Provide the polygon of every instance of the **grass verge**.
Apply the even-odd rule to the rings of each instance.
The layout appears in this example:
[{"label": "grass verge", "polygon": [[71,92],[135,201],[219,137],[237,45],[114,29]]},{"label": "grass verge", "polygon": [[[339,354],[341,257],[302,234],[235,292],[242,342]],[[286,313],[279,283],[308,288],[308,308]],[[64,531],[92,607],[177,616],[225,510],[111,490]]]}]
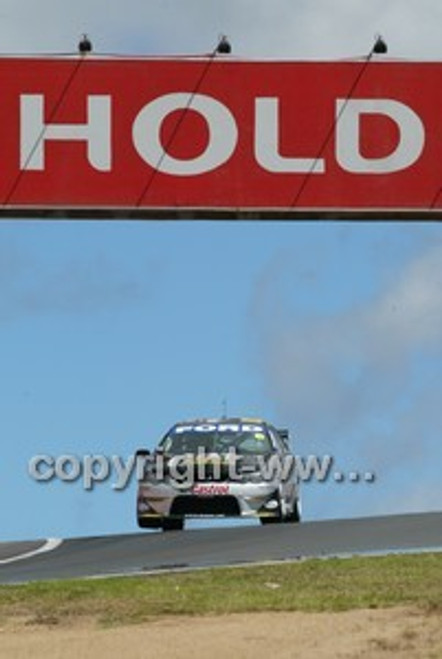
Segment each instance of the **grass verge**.
[{"label": "grass verge", "polygon": [[5,627],[18,622],[22,624],[63,625],[86,619],[101,626],[137,623],[168,615],[208,615],[244,612],[285,611],[340,611],[358,608],[377,608],[404,605],[412,605],[438,612],[442,612],[442,553],[425,553],[421,554],[322,560],[314,559],[292,563],[242,568],[216,569],[193,572],[93,580],[75,580],[33,583],[22,585],[0,587],[0,624]]}]

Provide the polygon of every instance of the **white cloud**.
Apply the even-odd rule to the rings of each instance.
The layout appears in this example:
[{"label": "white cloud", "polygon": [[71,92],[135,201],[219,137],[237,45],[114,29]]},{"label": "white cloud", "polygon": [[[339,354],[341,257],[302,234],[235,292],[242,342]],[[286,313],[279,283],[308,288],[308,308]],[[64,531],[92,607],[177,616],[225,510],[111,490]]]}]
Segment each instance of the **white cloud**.
[{"label": "white cloud", "polygon": [[[402,273],[398,280],[378,301],[375,308],[369,311],[366,322],[372,324],[372,331],[385,336],[384,340],[379,344],[384,346],[383,353],[386,347],[389,354],[408,351],[414,347],[420,347],[426,350],[442,349],[441,341],[442,329],[442,245],[436,245],[423,253]],[[382,354],[382,358],[389,358],[386,354]]]},{"label": "white cloud", "polygon": [[[305,281],[298,280],[297,289],[281,291],[282,276],[276,275],[273,265],[257,284],[252,309],[255,357],[267,396],[273,403],[278,415],[298,431],[298,451],[305,455],[314,452],[331,453],[343,469],[374,470],[379,474],[379,482],[365,491],[365,498],[348,500],[347,486],[341,486],[341,503],[347,510],[358,503],[363,512],[370,512],[376,504],[373,496],[396,497],[406,482],[424,482],[436,460],[441,460],[440,431],[442,427],[442,383],[440,379],[442,360],[442,244],[437,243],[414,256],[385,282],[377,293],[333,312],[331,300],[328,312],[293,310],[292,297],[306,296]],[[347,272],[350,280],[358,281],[358,272]],[[313,294],[319,294],[317,282]],[[401,498],[401,509],[407,506]],[[360,489],[357,497],[364,497]],[[285,266],[286,275],[291,266]]]}]

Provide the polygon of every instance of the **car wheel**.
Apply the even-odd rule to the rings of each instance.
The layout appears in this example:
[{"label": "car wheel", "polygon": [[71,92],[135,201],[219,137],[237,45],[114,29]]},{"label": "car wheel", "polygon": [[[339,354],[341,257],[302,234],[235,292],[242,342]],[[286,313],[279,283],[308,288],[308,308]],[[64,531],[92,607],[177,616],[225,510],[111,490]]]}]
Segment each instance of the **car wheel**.
[{"label": "car wheel", "polygon": [[285,521],[282,517],[280,508],[274,515],[269,516],[265,515],[260,517],[260,521],[262,525],[277,524],[282,522]]},{"label": "car wheel", "polygon": [[277,503],[277,507],[273,508],[272,514],[269,515],[265,507],[260,511],[264,513],[260,518],[261,525],[276,524],[280,523],[284,521],[282,513],[281,504],[281,499],[279,493],[275,493],[273,498]]},{"label": "car wheel", "polygon": [[184,526],[184,517],[164,517],[162,521],[162,527],[163,531],[172,531],[174,530],[179,531],[183,530]]},{"label": "car wheel", "polygon": [[137,523],[140,528],[147,529],[157,529],[161,528],[161,522],[159,519],[153,518],[148,518],[138,517],[137,519]]},{"label": "car wheel", "polygon": [[266,525],[280,523],[282,520],[278,517],[274,516],[276,517],[260,517],[260,521],[262,525]]},{"label": "car wheel", "polygon": [[300,518],[301,520],[299,505],[297,500],[296,499],[293,505],[293,510],[284,518],[284,522],[287,523],[296,523],[300,522]]}]

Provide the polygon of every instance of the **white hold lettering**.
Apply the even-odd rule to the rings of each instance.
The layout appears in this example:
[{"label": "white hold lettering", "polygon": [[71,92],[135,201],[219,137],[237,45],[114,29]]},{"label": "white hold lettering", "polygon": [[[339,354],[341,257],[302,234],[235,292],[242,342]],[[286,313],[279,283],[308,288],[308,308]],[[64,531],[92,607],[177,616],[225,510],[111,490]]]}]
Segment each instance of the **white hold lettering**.
[{"label": "white hold lettering", "polygon": [[[425,131],[421,120],[413,110],[404,104],[394,100],[386,99],[370,100],[358,99],[350,100],[338,99],[336,110],[339,119],[337,123],[336,158],[341,167],[346,171],[354,173],[375,174],[385,174],[397,172],[407,168],[414,164],[419,158],[424,147],[425,139]],[[362,114],[372,114],[385,115],[395,122],[399,130],[399,141],[394,151],[385,157],[379,158],[367,158],[362,156],[360,150],[360,118]]]},{"label": "white hold lettering", "polygon": [[46,142],[50,140],[77,141],[87,141],[87,155],[90,165],[99,171],[111,171],[111,96],[91,95],[87,97],[87,124],[44,124],[44,97],[40,95],[29,95],[25,94],[20,97],[21,125],[20,168],[28,170],[41,171],[45,169],[44,147]]},{"label": "white hold lettering", "polygon": [[[159,97],[145,106],[139,113],[133,125],[133,142],[138,153],[145,162],[158,171],[177,176],[193,176],[214,170],[229,160],[235,150],[238,139],[238,130],[236,122],[229,109],[223,104],[211,97],[199,94],[191,95],[187,93],[174,93]],[[209,138],[207,146],[201,154],[194,158],[182,159],[175,158],[166,152],[161,140],[161,127],[166,117],[174,111],[188,109],[198,112],[206,121],[209,131]]]},{"label": "white hold lettering", "polygon": [[[224,104],[208,95],[179,92],[159,96],[142,107],[133,121],[131,138],[134,150],[145,164],[161,173],[175,177],[187,177],[203,175],[225,165],[234,156],[239,140],[239,125],[231,110]],[[338,98],[336,102],[335,159],[342,170],[354,174],[390,174],[409,168],[418,161],[425,147],[425,127],[420,117],[408,105],[392,99],[348,99]],[[107,95],[85,95],[87,118],[85,123],[45,123],[45,100],[42,94],[22,94],[20,98],[20,169],[30,171],[45,171],[45,148],[52,141],[84,141],[87,148],[87,161],[92,168],[100,172],[111,172],[113,165],[112,140],[112,97]],[[256,164],[271,174],[305,174],[324,175],[326,171],[326,160],[320,152],[314,157],[282,156],[280,147],[281,123],[279,112],[279,97],[257,97],[255,103],[253,146]],[[185,158],[174,157],[168,151],[168,144],[163,144],[161,134],[163,123],[170,114],[176,110],[197,112],[205,121],[208,129],[207,145],[197,156]],[[368,157],[363,155],[361,147],[363,129],[361,119],[362,115],[384,115],[396,124],[399,136],[394,149],[383,157]],[[184,122],[181,130],[187,130]]]},{"label": "white hold lettering", "polygon": [[325,161],[321,158],[306,158],[284,157],[279,154],[279,121],[278,117],[279,105],[279,100],[276,98],[256,98],[255,129],[256,138],[255,143],[255,156],[257,161],[265,170],[276,173],[325,173]]}]

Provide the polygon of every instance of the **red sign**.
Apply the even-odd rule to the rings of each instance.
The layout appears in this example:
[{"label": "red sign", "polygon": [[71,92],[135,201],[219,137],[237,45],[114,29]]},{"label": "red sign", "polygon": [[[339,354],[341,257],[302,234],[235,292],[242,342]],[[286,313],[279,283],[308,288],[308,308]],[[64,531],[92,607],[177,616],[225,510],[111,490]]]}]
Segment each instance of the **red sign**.
[{"label": "red sign", "polygon": [[0,106],[0,213],[5,216],[22,215],[152,216],[263,217],[391,216],[418,217],[442,216],[442,63],[407,63],[374,59],[348,62],[301,62],[243,61],[220,56],[197,58],[0,58],[1,101]]}]

